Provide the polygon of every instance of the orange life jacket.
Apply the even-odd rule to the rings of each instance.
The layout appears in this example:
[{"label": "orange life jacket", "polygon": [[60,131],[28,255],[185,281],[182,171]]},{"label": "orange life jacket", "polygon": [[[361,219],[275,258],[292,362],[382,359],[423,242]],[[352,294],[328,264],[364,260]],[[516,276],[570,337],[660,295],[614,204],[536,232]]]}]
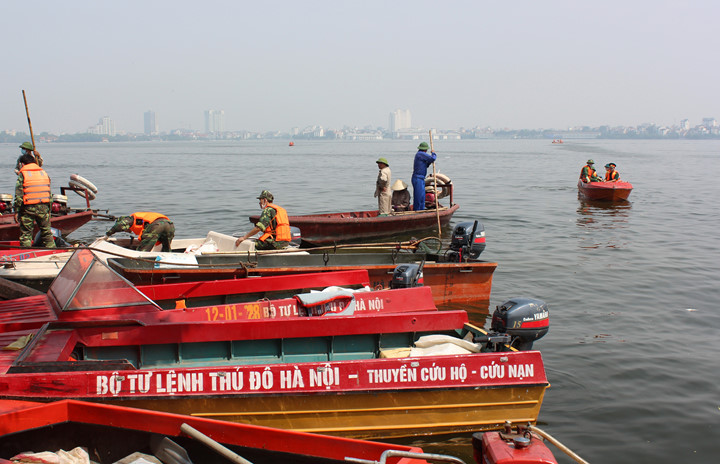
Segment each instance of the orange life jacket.
[{"label": "orange life jacket", "polygon": [[24,164],[20,171],[23,175],[23,204],[28,205],[51,202],[51,196],[50,179],[46,172],[41,167],[35,163]]},{"label": "orange life jacket", "polygon": [[[274,204],[268,203],[266,206],[275,209],[276,213],[275,217],[266,228],[263,235],[259,239],[260,241],[264,241],[269,237],[274,236],[275,241],[291,241],[291,234],[288,216],[286,210],[283,208]],[[273,222],[275,225],[273,228]]]},{"label": "orange life jacket", "polygon": [[140,237],[142,234],[146,225],[151,223],[158,219],[168,219],[168,217],[159,213],[153,212],[137,212],[130,215],[133,219],[133,223],[131,227],[130,226],[130,231],[134,233]]},{"label": "orange life jacket", "polygon": [[583,172],[586,167],[587,169],[587,174],[588,180],[589,180],[593,179],[591,178],[596,175],[596,171],[590,166],[586,165],[581,169],[580,178],[584,180]]},{"label": "orange life jacket", "polygon": [[605,175],[605,181],[610,181],[619,180],[619,174],[617,171],[613,170],[612,172],[606,172]]}]

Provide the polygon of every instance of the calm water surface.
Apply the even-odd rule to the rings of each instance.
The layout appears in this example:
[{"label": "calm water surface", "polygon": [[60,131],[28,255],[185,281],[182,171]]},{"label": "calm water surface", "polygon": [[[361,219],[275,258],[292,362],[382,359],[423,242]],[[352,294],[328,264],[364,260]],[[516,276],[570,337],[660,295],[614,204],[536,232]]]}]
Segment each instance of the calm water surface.
[{"label": "calm water surface", "polygon": [[[540,426],[592,463],[715,463],[720,452],[720,250],[716,204],[720,191],[720,141],[570,141],[558,146],[544,140],[480,140],[448,142],[436,141],[437,167],[456,184],[455,200],[461,207],[452,222],[480,219],[487,233],[487,248],[482,257],[499,263],[494,279],[491,308],[514,296],[531,296],[548,302],[551,312],[551,332],[534,346],[543,352],[550,386],[540,414]],[[374,208],[375,160],[381,155],[389,160],[393,176],[409,182],[416,142],[308,142],[245,141],[241,142],[61,144],[40,146],[55,191],[76,172],[94,182],[101,191],[92,205],[115,215],[154,209],[172,217],[179,237],[203,236],[210,230],[238,235],[250,229],[247,216],[258,212],[256,196],[267,188],[291,214]],[[614,161],[622,177],[635,186],[628,203],[612,206],[582,202],[577,195],[576,178],[587,157],[595,159],[597,167]],[[471,461],[470,436],[409,440],[432,452],[447,452]],[[11,170],[19,152],[16,144],[3,144],[5,164],[0,192],[13,193],[15,178]],[[110,222],[94,221],[69,236],[76,240],[90,240],[108,230]],[[82,207],[80,197],[69,191],[71,207]],[[482,324],[487,314],[477,310],[470,318]],[[572,462],[560,455],[561,463]]]}]

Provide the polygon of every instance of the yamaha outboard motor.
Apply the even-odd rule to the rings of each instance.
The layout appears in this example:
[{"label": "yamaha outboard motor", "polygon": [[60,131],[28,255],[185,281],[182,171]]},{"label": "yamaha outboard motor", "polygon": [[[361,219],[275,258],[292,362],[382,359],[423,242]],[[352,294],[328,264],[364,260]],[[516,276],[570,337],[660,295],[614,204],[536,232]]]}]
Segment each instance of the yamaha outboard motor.
[{"label": "yamaha outboard motor", "polygon": [[543,337],[549,331],[549,312],[546,302],[537,299],[527,298],[513,298],[498,306],[492,315],[491,330],[487,336],[476,337],[475,342],[486,343],[487,351],[506,351],[508,345],[520,351],[531,350],[534,341]]},{"label": "yamaha outboard motor", "polygon": [[301,231],[300,228],[294,226],[290,226],[291,237],[290,246],[296,247],[300,247],[302,239],[301,235]]},{"label": "yamaha outboard motor", "polygon": [[473,222],[463,222],[456,225],[453,231],[449,251],[447,252],[448,260],[454,262],[461,262],[470,259],[477,259],[485,248],[485,233],[483,224],[476,220]]},{"label": "yamaha outboard motor", "polygon": [[423,264],[408,263],[397,265],[394,271],[392,279],[390,283],[390,288],[394,289],[397,288],[405,288],[423,286],[423,275],[422,270]]}]

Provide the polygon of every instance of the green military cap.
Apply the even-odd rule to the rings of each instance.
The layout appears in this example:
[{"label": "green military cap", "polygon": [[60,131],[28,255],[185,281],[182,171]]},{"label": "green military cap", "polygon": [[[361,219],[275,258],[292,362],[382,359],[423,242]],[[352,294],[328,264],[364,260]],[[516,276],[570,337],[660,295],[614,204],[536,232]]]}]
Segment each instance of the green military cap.
[{"label": "green military cap", "polygon": [[429,147],[428,143],[424,142],[422,142],[418,147],[419,150],[428,150],[429,148]]},{"label": "green military cap", "polygon": [[272,202],[274,198],[270,191],[266,190],[263,190],[260,195],[260,196],[257,197],[257,199],[267,199],[267,200]]},{"label": "green military cap", "polygon": [[389,166],[389,164],[386,158],[382,157],[375,162],[378,163],[382,163],[388,166]]},{"label": "green military cap", "polygon": [[586,164],[591,165],[595,164],[594,163],[594,160],[592,159],[588,159],[586,163]]},{"label": "green military cap", "polygon": [[34,148],[31,142],[25,142],[18,146],[22,149],[30,150],[30,151],[34,150]]}]

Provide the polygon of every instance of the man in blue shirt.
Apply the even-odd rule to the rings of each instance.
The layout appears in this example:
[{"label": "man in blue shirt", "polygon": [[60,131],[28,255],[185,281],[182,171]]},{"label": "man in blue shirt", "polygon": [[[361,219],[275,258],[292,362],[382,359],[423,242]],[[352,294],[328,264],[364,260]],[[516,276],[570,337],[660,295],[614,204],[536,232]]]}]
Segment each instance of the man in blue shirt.
[{"label": "man in blue shirt", "polygon": [[416,211],[425,210],[425,178],[427,174],[427,168],[435,161],[437,156],[433,151],[430,155],[427,153],[429,146],[427,142],[422,142],[418,147],[418,151],[416,154],[414,159],[413,172],[411,180],[413,188],[413,209]]}]

